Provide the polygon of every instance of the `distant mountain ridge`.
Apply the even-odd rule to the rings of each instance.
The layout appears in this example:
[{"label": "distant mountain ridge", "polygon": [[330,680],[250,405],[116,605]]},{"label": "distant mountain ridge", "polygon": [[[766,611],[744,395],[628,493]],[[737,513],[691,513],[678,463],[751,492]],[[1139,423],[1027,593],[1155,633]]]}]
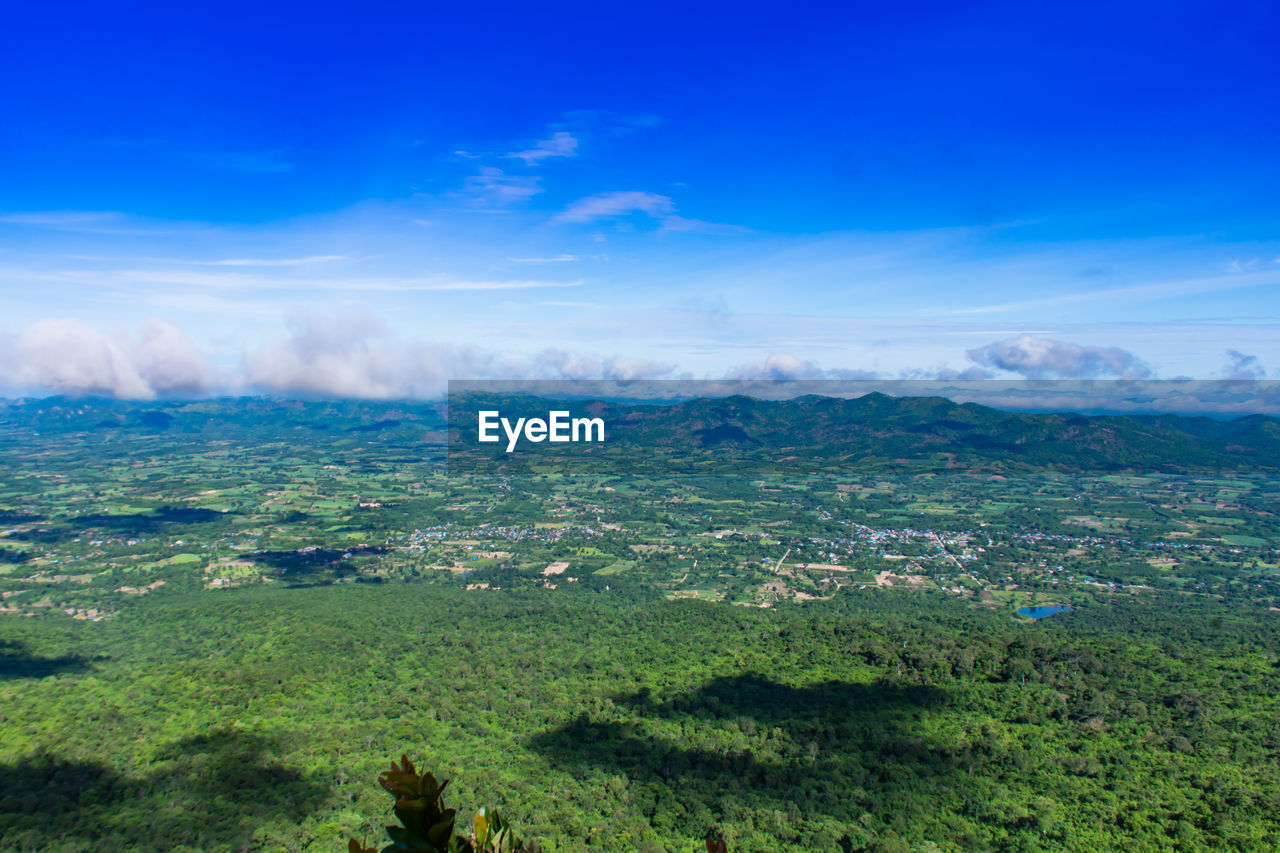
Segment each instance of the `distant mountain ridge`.
[{"label": "distant mountain ridge", "polygon": [[[936,397],[894,397],[875,392],[856,398],[808,396],[773,402],[742,396],[697,399],[661,406],[591,401],[566,402],[511,395],[455,401],[455,408],[470,412],[481,404],[514,415],[537,416],[557,407],[604,417],[609,445],[701,450],[725,453],[784,450],[828,457],[918,458],[941,453],[973,460],[983,459],[1104,469],[1170,467],[1191,468],[1280,467],[1280,419],[1258,415],[1228,421],[1171,415],[1120,415],[1088,416],[1072,413],[1018,413]],[[456,428],[464,424],[450,418]]]},{"label": "distant mountain ridge", "polygon": [[[298,401],[263,398],[138,402],[56,399],[0,404],[0,439],[21,442],[30,430],[82,435],[86,441],[111,440],[129,435],[163,435],[170,441],[237,439],[274,435],[283,441],[376,442],[403,449],[440,447],[447,432],[475,436],[475,413],[479,408],[500,409],[504,416],[544,416],[554,408],[605,419],[608,453],[652,452],[734,456],[793,454],[831,459],[926,459],[943,454],[962,464],[1002,463],[1096,469],[1280,469],[1280,419],[1256,414],[1231,420],[1173,415],[1095,415],[1011,412],[973,403],[957,403],[941,397],[895,397],[875,392],[854,399],[812,395],[777,401],[741,396],[702,398],[660,405],[596,400],[556,400],[516,394],[466,395],[453,399],[448,413],[443,402],[373,401]],[[540,447],[563,453],[567,445]]]}]

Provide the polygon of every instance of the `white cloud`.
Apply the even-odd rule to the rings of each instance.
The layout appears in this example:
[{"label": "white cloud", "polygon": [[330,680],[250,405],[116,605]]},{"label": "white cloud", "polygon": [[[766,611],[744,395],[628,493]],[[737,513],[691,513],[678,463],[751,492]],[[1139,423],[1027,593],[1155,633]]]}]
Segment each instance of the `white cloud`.
[{"label": "white cloud", "polygon": [[369,315],[356,314],[342,317],[311,315],[297,321],[287,338],[248,353],[245,362],[245,379],[248,386],[272,392],[367,399],[436,396],[444,389],[447,376],[443,360],[426,348],[391,344],[385,327]]},{"label": "white cloud", "polygon": [[798,358],[788,354],[771,354],[762,360],[733,368],[726,373],[724,378],[731,380],[766,380],[867,379],[876,378],[878,374],[872,371],[842,368],[826,369],[819,367],[816,363]]},{"label": "white cloud", "polygon": [[[962,370],[957,370],[950,368],[944,368],[937,370],[923,378],[929,378],[946,381],[973,381],[990,379],[993,375],[989,370],[973,366]],[[904,378],[915,378],[912,376],[904,374]]]},{"label": "white cloud", "polygon": [[57,394],[78,395],[105,395],[134,399],[150,399],[154,393],[119,346],[108,337],[75,320],[51,319],[38,322],[27,328],[19,337],[15,346],[17,364],[14,373],[15,384],[22,388],[43,389]]},{"label": "white cloud", "polygon": [[533,148],[506,155],[507,157],[521,159],[528,165],[535,165],[544,160],[549,158],[577,156],[578,141],[571,133],[564,131],[557,131],[550,138],[536,142]]},{"label": "white cloud", "polygon": [[625,380],[654,379],[669,375],[674,369],[674,365],[649,360],[569,352],[564,350],[551,348],[536,354],[528,366],[526,375],[536,378]]},{"label": "white cloud", "polygon": [[200,394],[209,390],[213,383],[213,369],[180,329],[161,320],[148,319],[135,336],[112,337],[73,319],[47,319],[32,324],[19,335],[11,351],[5,372],[9,383],[19,389],[70,395],[103,395],[127,399],[149,399],[166,394]]},{"label": "white cloud", "polygon": [[[624,326],[617,335],[603,334],[567,349],[554,347],[516,352],[487,347],[396,334],[372,315],[358,312],[297,317],[284,334],[245,351],[231,338],[214,339],[211,351],[225,359],[243,355],[234,369],[217,369],[177,325],[151,318],[135,330],[100,330],[75,319],[44,319],[7,338],[0,334],[0,388],[10,391],[148,399],[159,396],[195,396],[217,392],[381,399],[438,397],[449,379],[591,379],[622,381],[673,377],[677,369],[667,358],[727,380],[796,381],[923,379],[958,381],[1014,375],[1025,379],[1145,379],[1153,373],[1134,353],[1114,347],[1091,346],[1025,335],[968,350],[974,364],[966,369],[909,370],[875,363],[877,348],[850,348],[847,330],[822,359],[866,364],[868,369],[823,367],[807,350],[768,352],[759,344],[709,343],[703,355],[711,356],[699,367],[673,345],[652,346],[631,355],[592,352],[592,346],[610,347],[613,340],[627,340]],[[1228,349],[1229,366],[1218,375],[1236,379],[1263,379],[1266,373],[1256,356]],[[598,306],[567,302],[553,306],[565,309],[597,308],[582,326],[600,327]],[[495,326],[475,340],[510,342]],[[723,358],[733,352],[741,360],[738,365],[725,371]],[[630,313],[623,321],[632,326],[647,320]],[[578,310],[562,310],[563,317],[582,317]],[[671,328],[673,335],[685,335],[690,327]],[[776,327],[776,317],[761,321]]]},{"label": "white cloud", "polygon": [[174,324],[150,317],[140,328],[138,341],[131,349],[132,358],[137,371],[155,394],[166,395],[183,394],[196,395],[209,391],[214,385],[213,372],[208,362],[185,333]]},{"label": "white cloud", "polygon": [[672,366],[647,360],[549,348],[528,356],[517,356],[481,347],[396,337],[376,316],[358,312],[332,315],[310,314],[295,319],[285,337],[246,352],[239,373],[217,375],[205,357],[176,325],[150,318],[133,334],[109,335],[74,319],[48,319],[32,324],[13,340],[0,340],[0,386],[27,393],[109,396],[124,399],[149,399],[166,395],[197,396],[215,391],[251,391],[291,395],[367,399],[428,398],[443,395],[449,378],[638,379],[669,375]]},{"label": "white cloud", "polygon": [[1266,377],[1266,371],[1256,355],[1249,355],[1230,348],[1226,353],[1229,363],[1224,375],[1229,379],[1262,379]]},{"label": "white cloud", "polygon": [[526,359],[476,347],[398,339],[379,321],[370,315],[344,316],[309,315],[296,321],[288,337],[248,354],[245,364],[246,385],[275,393],[372,399],[436,397],[445,391],[448,379],[525,378],[544,379],[611,379],[626,380],[658,377],[670,373],[672,366],[644,360],[547,349]]},{"label": "white cloud", "polygon": [[1082,379],[1105,378],[1140,379],[1152,377],[1152,371],[1142,360],[1128,351],[1115,347],[1089,346],[1023,335],[1015,338],[968,350],[967,355],[980,366],[1016,373],[1030,379]]}]

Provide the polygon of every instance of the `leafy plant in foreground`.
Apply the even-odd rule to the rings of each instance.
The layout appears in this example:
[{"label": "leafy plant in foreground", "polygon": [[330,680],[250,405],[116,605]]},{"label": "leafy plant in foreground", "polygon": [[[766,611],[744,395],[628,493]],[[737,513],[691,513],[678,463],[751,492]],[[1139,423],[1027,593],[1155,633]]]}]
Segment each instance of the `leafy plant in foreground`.
[{"label": "leafy plant in foreground", "polygon": [[[405,851],[409,853],[538,853],[538,845],[533,841],[522,843],[512,828],[496,810],[490,811],[482,807],[474,817],[471,837],[462,836],[455,829],[457,810],[445,807],[442,794],[449,780],[438,781],[430,772],[419,774],[408,756],[402,756],[400,765],[392,762],[391,769],[379,777],[379,784],[395,798],[394,813],[401,825],[386,827],[392,843],[382,848],[382,853]],[[378,853],[378,849],[350,839],[348,846],[349,853]]]}]

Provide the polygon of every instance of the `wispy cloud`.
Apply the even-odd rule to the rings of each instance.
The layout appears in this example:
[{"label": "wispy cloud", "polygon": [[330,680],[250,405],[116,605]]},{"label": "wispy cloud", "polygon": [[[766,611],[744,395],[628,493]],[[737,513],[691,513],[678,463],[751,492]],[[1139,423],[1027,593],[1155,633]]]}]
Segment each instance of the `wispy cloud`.
[{"label": "wispy cloud", "polygon": [[527,257],[523,258],[509,257],[505,260],[512,262],[519,263],[552,263],[575,262],[580,260],[580,256],[572,254],[560,254],[560,255],[548,257]]},{"label": "wispy cloud", "polygon": [[536,176],[509,175],[499,168],[486,166],[481,166],[478,174],[469,177],[464,181],[462,193],[474,205],[502,208],[512,203],[522,203],[543,191],[540,178]]},{"label": "wispy cloud", "polygon": [[218,315],[234,315],[248,320],[259,321],[289,314],[291,309],[272,301],[259,298],[254,294],[222,295],[229,292],[187,291],[162,291],[130,295],[142,305],[186,313],[203,314],[207,317]]},{"label": "wispy cloud", "polygon": [[195,226],[191,223],[168,223],[162,224],[114,211],[73,211],[61,210],[0,213],[0,224],[5,224],[64,232],[98,235],[123,236],[160,236],[191,232]]},{"label": "wispy cloud", "polygon": [[1162,299],[1247,288],[1280,285],[1280,274],[1273,271],[1243,272],[1227,275],[1154,282],[1100,290],[1080,291],[1018,301],[950,309],[943,312],[960,315],[1001,313],[1084,302],[1132,299]]},{"label": "wispy cloud", "polygon": [[729,235],[750,233],[751,229],[742,226],[712,222],[673,215],[669,215],[661,219],[663,229],[669,231],[695,232],[699,233]]},{"label": "wispy cloud", "polygon": [[86,226],[95,227],[105,224],[120,222],[125,219],[124,214],[108,211],[41,211],[37,212],[16,212],[0,214],[0,223],[73,230]]},{"label": "wispy cloud", "polygon": [[557,223],[586,223],[638,213],[643,213],[658,220],[674,213],[674,204],[670,197],[644,191],[618,191],[597,194],[577,200],[554,218]]},{"label": "wispy cloud", "polygon": [[340,291],[490,291],[543,288],[569,288],[582,286],[582,281],[555,281],[522,279],[496,280],[459,279],[444,275],[413,277],[348,277],[322,278],[276,277],[258,274],[188,270],[126,269],[116,270],[36,270],[0,269],[0,275],[10,279],[37,282],[56,282],[96,286],[118,286],[142,284],[197,287],[215,289],[301,291],[309,290]]},{"label": "wispy cloud", "polygon": [[217,170],[252,175],[265,175],[286,173],[294,170],[294,164],[288,157],[288,151],[281,149],[261,150],[193,152],[188,155],[194,161]]},{"label": "wispy cloud", "polygon": [[509,158],[521,159],[528,165],[536,165],[547,158],[576,157],[579,142],[572,134],[566,131],[556,131],[550,138],[538,141],[532,148],[505,155]]},{"label": "wispy cloud", "polygon": [[263,259],[253,258],[233,258],[205,261],[192,260],[175,262],[195,265],[214,266],[247,267],[289,267],[306,266],[353,260],[347,256],[339,255],[318,255],[298,258]]},{"label": "wispy cloud", "polygon": [[708,222],[677,215],[674,202],[669,196],[643,191],[617,191],[596,194],[577,200],[553,218],[555,223],[590,223],[605,220],[613,220],[636,214],[645,215],[660,223],[664,230],[677,231],[693,231],[721,233],[743,233],[749,230],[741,227]]},{"label": "wispy cloud", "polygon": [[[207,260],[203,259],[165,257],[145,257],[140,259],[147,262],[188,266],[287,268],[320,265],[355,260],[349,256],[339,255],[314,255],[305,257],[285,258],[228,258]],[[100,258],[86,258],[86,260],[103,260]]]}]

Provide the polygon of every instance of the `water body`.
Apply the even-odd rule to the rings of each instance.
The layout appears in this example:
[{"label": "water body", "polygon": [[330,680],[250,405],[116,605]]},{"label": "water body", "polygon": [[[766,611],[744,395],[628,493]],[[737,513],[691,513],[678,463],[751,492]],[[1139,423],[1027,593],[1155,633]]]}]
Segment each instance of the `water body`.
[{"label": "water body", "polygon": [[1041,606],[1019,608],[1016,612],[1020,615],[1026,616],[1032,619],[1040,619],[1057,613],[1069,611],[1071,608],[1065,605],[1039,605]]}]

